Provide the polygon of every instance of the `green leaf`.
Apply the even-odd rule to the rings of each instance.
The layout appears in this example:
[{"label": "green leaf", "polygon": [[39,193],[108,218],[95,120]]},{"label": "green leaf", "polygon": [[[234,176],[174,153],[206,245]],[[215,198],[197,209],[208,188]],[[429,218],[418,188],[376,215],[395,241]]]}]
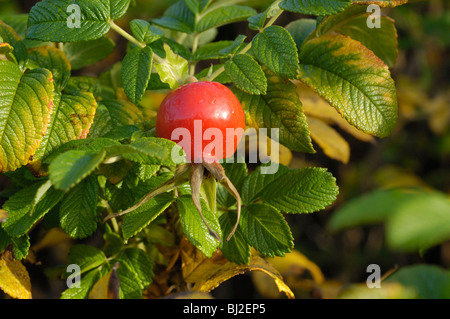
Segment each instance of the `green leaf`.
[{"label": "green leaf", "polygon": [[284,28],[280,26],[269,26],[263,30],[263,31],[256,35],[252,41],[252,51],[258,60],[265,65],[271,70],[276,73],[289,78],[295,78],[298,74],[298,55],[296,45],[288,31]]},{"label": "green leaf", "polygon": [[395,64],[398,52],[397,45],[397,34],[394,21],[388,17],[384,16],[380,16],[380,28],[369,28],[367,25],[367,20],[372,13],[366,11],[366,6],[352,6],[343,12],[326,18],[319,24],[314,35],[319,36],[326,34],[337,33],[348,36],[360,42],[366,47],[377,55],[387,65],[391,67]]},{"label": "green leaf", "polygon": [[68,82],[71,75],[71,66],[68,59],[64,53],[60,50],[54,47],[48,46],[39,46],[28,50],[28,58],[41,67],[47,69],[51,71],[53,75],[54,83],[56,89],[61,90],[66,86]]},{"label": "green leaf", "polygon": [[130,22],[130,28],[134,37],[140,42],[148,44],[153,42],[163,37],[164,33],[163,31],[154,26],[150,25],[150,23],[144,20],[140,19],[135,19]]},{"label": "green leaf", "polygon": [[[73,286],[62,292],[61,299],[87,299],[89,292],[94,285],[102,276],[102,271],[99,267],[106,264],[106,257],[102,251],[92,246],[78,244],[73,246],[72,246],[68,256],[69,264],[77,264],[80,268],[80,274],[85,274],[81,277],[80,284],[80,288]],[[72,273],[69,275],[79,275],[76,273]]]},{"label": "green leaf", "polygon": [[34,161],[41,161],[59,146],[72,140],[85,138],[89,131],[97,108],[97,103],[92,93],[78,91],[67,94],[63,94],[55,93],[54,104],[49,124],[48,124],[46,133],[39,147],[34,156]]},{"label": "green leaf", "polygon": [[292,235],[289,226],[282,215],[274,208],[264,204],[253,204],[243,208],[240,222],[240,226],[245,237],[248,243],[261,253],[272,257],[277,256],[283,256],[291,250],[294,246]]},{"label": "green leaf", "polygon": [[279,1],[275,1],[267,7],[267,9],[262,12],[248,18],[249,26],[250,29],[255,30],[262,30],[264,26],[266,19],[269,18],[273,17],[279,10]]},{"label": "green leaf", "polygon": [[201,19],[197,22],[196,26],[195,31],[199,33],[203,32],[211,28],[215,28],[227,24],[245,20],[251,16],[256,14],[256,12],[253,8],[245,6],[235,5],[225,6],[219,7],[203,15]]},{"label": "green leaf", "polygon": [[[234,88],[233,92],[240,101],[246,115],[246,125],[256,129],[267,129],[267,135],[292,150],[312,153],[314,152],[305,116],[301,103],[296,92],[295,86],[289,81],[269,72],[266,72],[268,86],[266,95],[250,95]],[[279,131],[272,135],[271,127]]]},{"label": "green leaf", "polygon": [[115,145],[105,148],[105,150],[109,156],[115,156],[120,155],[127,159],[143,164],[173,166],[180,163],[174,163],[172,156],[172,149],[177,154],[181,151],[181,147],[169,140],[160,138],[150,137],[143,137],[133,141],[133,142],[129,144]]},{"label": "green leaf", "polygon": [[339,13],[352,4],[352,0],[283,0],[279,6],[284,10],[292,12],[310,15],[323,16]]},{"label": "green leaf", "polygon": [[16,260],[21,260],[27,257],[29,251],[30,245],[30,240],[29,235],[26,234],[20,237],[12,237],[8,235],[4,229],[0,226],[0,252],[2,252],[10,245],[12,245],[13,253]]},{"label": "green leaf", "polygon": [[14,48],[14,52],[11,52],[17,61],[22,71],[26,70],[26,66],[28,58],[26,47],[23,40],[21,38],[12,27],[8,25],[1,21],[0,22],[0,38],[5,42],[10,44]]},{"label": "green leaf", "polygon": [[123,60],[122,73],[122,81],[124,85],[124,90],[130,101],[136,104],[140,101],[146,90],[151,75],[152,65],[152,58],[153,52],[150,47],[147,46],[143,48],[137,47],[128,52]]},{"label": "green leaf", "polygon": [[[219,244],[218,240],[210,234],[207,227],[204,223],[192,200],[191,196],[187,195],[177,198],[177,203],[180,215],[180,219],[182,228],[189,241],[201,251],[206,257],[210,258],[217,248]],[[201,206],[203,215],[211,228],[220,236],[222,233],[219,222],[216,215],[210,211],[207,204],[201,199]]]},{"label": "green leaf", "polygon": [[63,51],[66,55],[71,65],[73,70],[77,70],[82,68],[93,64],[104,59],[110,55],[113,51],[115,47],[115,43],[111,39],[107,37],[100,37],[99,39],[88,41],[81,41],[65,43],[62,48]]},{"label": "green leaf", "polygon": [[12,62],[6,61],[0,61],[0,83],[2,83],[0,90],[2,98],[0,102],[0,172],[4,172],[16,169],[30,161],[30,158],[39,146],[49,120],[52,106],[53,92],[52,74],[47,69],[35,69],[22,73],[19,67]]},{"label": "green leaf", "polygon": [[28,14],[5,14],[0,16],[0,20],[2,21],[9,26],[21,37],[25,37],[27,29]]},{"label": "green leaf", "polygon": [[197,14],[201,13],[208,7],[212,0],[185,0],[186,5],[188,6],[191,11],[195,14]]},{"label": "green leaf", "polygon": [[173,195],[169,193],[164,193],[149,200],[143,205],[134,211],[129,213],[124,216],[122,226],[122,230],[124,239],[127,239],[135,235],[139,232],[146,227],[168,207],[175,199]]},{"label": "green leaf", "polygon": [[169,29],[186,33],[193,33],[195,26],[195,16],[183,0],[179,0],[179,1],[172,5],[166,10],[161,18],[153,19],[152,18],[151,22],[161,27]]},{"label": "green leaf", "polygon": [[72,246],[69,253],[67,257],[70,264],[77,264],[80,268],[80,274],[85,273],[102,265],[106,262],[106,257],[104,253],[99,249],[89,245],[79,244],[75,244],[77,245]]},{"label": "green leaf", "polygon": [[125,14],[129,6],[130,0],[78,0],[75,2],[72,0],[45,0],[37,3],[31,10],[29,14],[27,38],[48,41],[61,42],[84,41],[98,39],[107,33],[110,29],[109,20],[113,20],[118,19]]},{"label": "green leaf", "polygon": [[397,205],[395,210],[390,209],[390,215],[387,222],[386,229],[386,239],[390,247],[397,250],[408,251],[413,251],[424,250],[446,241],[450,238],[450,198],[443,194],[436,192],[424,193],[409,197],[408,201],[403,201],[402,205]]},{"label": "green leaf", "polygon": [[150,165],[142,164],[140,165],[139,166],[139,170],[138,175],[140,180],[145,181],[146,181],[153,177],[160,168],[160,165]]},{"label": "green leaf", "polygon": [[78,93],[79,91],[83,92],[87,92],[92,93],[96,99],[99,95],[100,90],[100,86],[97,78],[92,76],[72,76],[64,90],[67,93],[74,93],[74,92]]},{"label": "green leaf", "polygon": [[103,247],[102,246],[102,250],[108,258],[120,252],[124,245],[124,242],[120,235],[116,233],[109,229],[108,228],[104,234],[103,233],[103,238],[105,243]]},{"label": "green leaf", "polygon": [[247,93],[252,94],[258,95],[262,94],[266,94],[267,88],[267,81],[264,72],[259,64],[250,56],[246,54],[239,54],[228,60],[225,64],[225,70],[232,80],[237,87]]},{"label": "green leaf", "polygon": [[408,2],[408,0],[353,0],[353,4],[364,5],[376,4],[377,5],[383,8],[388,7],[396,7],[396,6],[404,4]]},{"label": "green leaf", "polygon": [[143,114],[141,110],[134,104],[128,101],[123,100],[111,99],[105,99],[100,102],[107,108],[110,116],[112,128],[114,128],[126,125],[134,125],[139,123],[143,121]]},{"label": "green leaf", "polygon": [[91,271],[84,275],[82,277],[80,281],[80,288],[76,287],[75,285],[63,291],[61,295],[61,299],[87,299],[89,295],[91,289],[97,281],[101,278],[102,274],[99,269],[94,269],[96,270]]},{"label": "green leaf", "polygon": [[61,203],[59,216],[62,229],[70,236],[73,238],[85,238],[91,235],[97,228],[97,216],[96,209],[98,197],[98,185],[95,177],[90,176],[78,184],[65,195]]},{"label": "green leaf", "polygon": [[244,205],[249,204],[258,199],[269,184],[274,181],[289,173],[290,172],[289,168],[279,163],[278,169],[275,173],[271,174],[263,174],[264,170],[266,170],[270,164],[264,164],[259,166],[244,179],[241,186],[240,191],[241,198]]},{"label": "green leaf", "polygon": [[305,19],[294,20],[296,21],[291,22],[286,26],[286,30],[289,32],[297,46],[297,49],[301,49],[300,48],[302,44],[305,40],[316,28],[316,20],[314,19],[309,19],[303,18]]},{"label": "green leaf", "polygon": [[[200,80],[204,79],[205,81],[207,77],[208,77],[214,72],[223,66],[223,64],[216,64],[210,66],[212,67],[203,69],[203,70],[196,74],[196,78]],[[226,72],[221,72],[213,81],[218,82],[223,84],[230,83],[231,79],[230,78]]]},{"label": "green leaf", "polygon": [[109,2],[110,11],[110,15],[111,19],[118,19],[122,17],[127,11],[131,0],[100,0],[107,3]]},{"label": "green leaf", "polygon": [[188,61],[179,55],[175,54],[172,50],[168,45],[164,43],[164,48],[166,55],[164,60],[154,64],[154,66],[160,77],[161,81],[170,85],[170,88],[174,89],[180,85],[188,75]]},{"label": "green leaf", "polygon": [[101,137],[96,138],[91,138],[72,140],[58,147],[53,151],[45,158],[44,163],[50,163],[56,158],[65,152],[71,150],[83,151],[91,153],[98,153],[102,152],[104,148],[116,145],[120,145],[120,142],[112,139]]},{"label": "green leaf", "polygon": [[120,283],[120,289],[123,294],[123,297],[127,299],[138,299],[142,298],[143,290],[148,288],[151,283],[154,276],[152,263],[146,253],[142,250],[138,248],[127,248],[120,253],[117,259],[113,260],[113,265],[117,260],[120,264],[117,273]]},{"label": "green leaf", "polygon": [[[243,235],[242,231],[239,226],[229,241],[223,240],[220,244],[220,249],[225,257],[231,262],[238,264],[249,264],[250,260],[251,252],[251,248]],[[237,215],[233,212],[228,212],[221,215],[219,219],[223,234],[229,234],[236,222]]]},{"label": "green leaf", "polygon": [[395,85],[387,66],[369,50],[359,42],[348,37],[340,35],[324,35],[306,42],[302,46],[300,52],[300,79],[316,91],[338,110],[349,123],[366,133],[381,137],[385,137],[390,134],[396,122],[398,109]]},{"label": "green leaf", "polygon": [[219,41],[215,42],[209,43],[199,47],[194,53],[192,57],[192,61],[198,61],[214,59],[219,59],[226,58],[228,55],[221,52],[221,50],[230,46],[233,42],[231,41]]},{"label": "green leaf", "polygon": [[188,47],[177,42],[169,38],[165,37],[162,38],[151,43],[148,45],[151,47],[155,54],[164,59],[167,56],[166,51],[165,45],[166,45],[177,55],[178,55],[187,60],[190,60],[191,56],[191,52]]},{"label": "green leaf", "polygon": [[416,191],[411,191],[399,189],[390,189],[386,190],[376,190],[350,200],[344,205],[334,212],[328,224],[329,229],[334,232],[344,230],[342,229],[358,226],[381,223],[386,220],[393,212],[397,211],[398,207],[410,201],[415,195]]},{"label": "green leaf", "polygon": [[95,169],[97,168],[104,159],[106,153],[103,151],[97,153],[79,150],[70,150],[57,156],[51,163],[49,167],[50,180],[51,180],[56,189],[66,190],[66,191],[78,183],[88,175]]},{"label": "green leaf", "polygon": [[288,213],[310,213],[321,210],[330,205],[335,201],[338,194],[338,188],[336,184],[336,179],[324,168],[309,167],[307,168],[293,170],[288,174],[284,175],[268,185],[262,194],[261,198],[266,203],[271,205],[281,211]]},{"label": "green leaf", "polygon": [[19,237],[26,234],[30,230],[32,226],[49,212],[62,198],[64,194],[62,191],[56,190],[52,187],[48,188],[40,198],[36,200],[37,193],[46,183],[36,183],[26,188],[22,189],[9,198],[2,207],[8,212],[8,217],[2,225],[3,229],[12,237]]},{"label": "green leaf", "polygon": [[416,292],[419,299],[450,299],[450,273],[446,270],[435,265],[416,264],[418,265],[409,266],[401,268],[386,279],[386,283],[397,282],[406,287],[413,288]]},{"label": "green leaf", "polygon": [[[92,40],[100,38],[108,32],[110,28],[108,21],[112,18],[111,13],[110,0],[100,0],[96,1],[86,0],[78,0],[76,4],[81,12],[77,11],[77,7],[68,7],[75,3],[71,0],[44,0],[33,6],[29,14],[27,38],[46,41],[62,42],[81,41]],[[78,27],[75,15],[81,13]]]},{"label": "green leaf", "polygon": [[238,35],[231,45],[221,50],[219,53],[222,54],[227,55],[225,56],[235,55],[240,51],[247,45],[244,41],[246,38],[246,36],[244,35]]}]

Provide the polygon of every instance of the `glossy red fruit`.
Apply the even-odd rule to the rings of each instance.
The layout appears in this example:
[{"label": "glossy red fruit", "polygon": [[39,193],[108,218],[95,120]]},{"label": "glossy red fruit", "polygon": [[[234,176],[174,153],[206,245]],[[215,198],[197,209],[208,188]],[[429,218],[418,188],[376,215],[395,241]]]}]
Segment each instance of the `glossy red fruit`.
[{"label": "glossy red fruit", "polygon": [[197,163],[204,162],[214,162],[233,155],[245,129],[245,116],[241,104],[229,88],[217,82],[196,82],[184,85],[168,94],[162,103],[158,112],[156,122],[156,133],[158,137],[169,139],[182,146],[187,156],[187,160]]}]

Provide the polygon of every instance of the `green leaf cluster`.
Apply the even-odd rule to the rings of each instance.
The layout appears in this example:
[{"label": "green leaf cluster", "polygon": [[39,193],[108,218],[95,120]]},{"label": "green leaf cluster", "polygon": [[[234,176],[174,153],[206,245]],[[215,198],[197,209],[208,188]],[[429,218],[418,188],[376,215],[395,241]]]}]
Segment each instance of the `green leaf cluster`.
[{"label": "green leaf cluster", "polygon": [[406,251],[424,251],[449,239],[450,235],[450,230],[448,226],[448,220],[450,216],[450,202],[448,196],[438,191],[425,191],[421,189],[396,189],[376,190],[350,201],[336,212],[330,220],[329,227],[331,231],[340,231],[347,228],[365,225],[384,223],[386,230],[386,241],[391,249]]},{"label": "green leaf cluster", "polygon": [[[137,19],[131,20],[127,29],[115,23],[134,2],[127,0],[44,0],[37,3],[27,15],[11,16],[0,23],[0,171],[10,178],[13,185],[2,208],[6,215],[0,226],[0,252],[10,248],[17,260],[26,258],[30,248],[29,231],[40,223],[46,228],[59,227],[71,238],[81,241],[101,231],[105,246],[98,248],[83,244],[73,246],[68,257],[69,263],[80,265],[81,288],[67,288],[61,298],[88,298],[94,286],[112,273],[119,278],[119,297],[139,299],[154,279],[154,264],[168,266],[169,262],[158,249],[162,247],[176,247],[184,237],[208,258],[219,249],[230,262],[249,265],[252,248],[266,256],[283,256],[295,246],[288,222],[290,214],[314,213],[330,206],[339,194],[336,180],[327,169],[312,167],[293,170],[275,162],[261,165],[249,173],[246,163],[224,163],[225,172],[242,197],[242,210],[237,230],[229,242],[225,239],[238,219],[236,201],[220,183],[204,182],[200,202],[205,220],[221,240],[212,236],[192,201],[188,184],[179,184],[141,204],[146,194],[169,182],[183,162],[183,151],[175,143],[156,137],[154,128],[157,106],[149,105],[149,95],[163,95],[194,79],[228,83],[244,108],[247,128],[266,129],[268,137],[293,151],[315,153],[310,129],[296,85],[301,82],[309,86],[339,112],[348,124],[366,133],[380,137],[388,136],[397,120],[397,98],[389,67],[394,65],[397,55],[397,36],[393,21],[385,16],[381,18],[382,32],[368,31],[365,25],[368,14],[358,2],[347,0],[274,0],[261,12],[238,1],[180,0],[169,6],[162,16],[148,21]],[[389,239],[395,247],[424,249],[448,237],[446,215],[447,203],[439,194],[409,198],[419,209],[432,207],[434,215],[426,220],[411,205],[398,211],[389,221],[393,227]],[[107,58],[115,50],[115,43],[107,34],[113,30],[129,41],[124,58],[97,76],[78,75],[74,72]],[[230,40],[214,41],[220,26],[243,21],[256,33],[251,40],[242,35]],[[286,27],[274,24],[284,11],[319,17],[295,20]],[[384,220],[386,212],[372,204],[375,213],[357,215],[363,221]],[[346,214],[355,214],[339,213],[333,223],[336,229],[346,225]],[[106,224],[104,218],[137,206],[134,210]],[[414,212],[406,224],[406,216],[411,208]],[[206,60],[211,65],[200,69]],[[276,171],[267,172],[275,164]],[[174,153],[182,162],[175,162]]]}]

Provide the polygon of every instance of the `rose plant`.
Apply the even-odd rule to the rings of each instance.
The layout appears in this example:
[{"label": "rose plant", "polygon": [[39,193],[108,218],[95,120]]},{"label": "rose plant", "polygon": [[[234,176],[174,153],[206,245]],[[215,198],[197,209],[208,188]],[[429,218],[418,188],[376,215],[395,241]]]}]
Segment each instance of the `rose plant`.
[{"label": "rose plant", "polygon": [[[293,294],[274,267],[264,260],[264,256],[283,256],[294,248],[293,236],[284,214],[301,214],[317,212],[333,204],[339,194],[336,180],[326,168],[310,167],[292,169],[280,164],[276,172],[263,175],[264,162],[251,172],[244,161],[220,161],[232,157],[243,132],[224,139],[207,152],[203,152],[209,144],[202,140],[200,159],[193,141],[180,141],[180,136],[174,138],[173,130],[185,128],[193,134],[195,120],[202,121],[202,136],[208,128],[219,129],[225,138],[227,128],[277,128],[279,133],[268,140],[295,152],[314,153],[313,141],[329,156],[344,162],[349,159],[333,149],[334,143],[346,143],[332,126],[337,124],[357,136],[384,138],[390,134],[397,120],[397,103],[395,85],[389,70],[397,57],[397,36],[393,20],[385,16],[378,16],[382,28],[369,29],[367,22],[371,17],[367,4],[394,7],[407,1],[297,0],[270,1],[265,8],[234,0],[180,0],[171,5],[161,17],[148,20],[134,19],[124,26],[123,19],[131,0],[44,0],[37,3],[27,15],[12,16],[0,24],[0,170],[12,182],[0,214],[0,265],[28,280],[10,283],[0,278],[0,288],[13,297],[31,297],[30,281],[22,262],[33,262],[36,249],[29,232],[38,228],[49,236],[77,240],[68,253],[67,262],[80,268],[76,273],[68,273],[65,267],[59,274],[60,278],[69,279],[81,274],[81,286],[71,285],[62,294],[61,298],[116,297],[125,298],[158,297],[187,290],[209,292],[225,280],[244,271],[255,269],[265,271],[290,298]],[[76,71],[106,58],[115,48],[111,33],[122,35],[128,42],[125,57],[97,76],[73,75]],[[249,40],[244,34],[229,40],[214,41],[219,27],[243,21],[256,35]],[[275,24],[284,12],[308,15],[283,26]],[[166,96],[159,110],[148,106],[148,97],[162,92]],[[85,240],[101,233],[102,244],[96,246]],[[311,96],[322,102],[311,108]]]}]

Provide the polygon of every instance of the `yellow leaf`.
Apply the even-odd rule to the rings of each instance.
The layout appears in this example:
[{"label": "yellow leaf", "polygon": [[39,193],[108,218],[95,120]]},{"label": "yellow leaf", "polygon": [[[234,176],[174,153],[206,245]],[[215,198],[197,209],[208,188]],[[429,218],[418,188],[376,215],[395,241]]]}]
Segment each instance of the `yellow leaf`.
[{"label": "yellow leaf", "polygon": [[328,123],[336,125],[359,140],[366,142],[374,143],[376,138],[357,129],[346,121],[338,112],[338,111],[311,89],[301,82],[299,81],[295,81],[297,92],[303,105],[303,109],[308,118],[311,116],[322,120]]},{"label": "yellow leaf", "polygon": [[387,165],[378,170],[374,175],[375,181],[383,188],[388,188],[411,187],[419,187],[425,190],[433,190],[431,186],[426,183],[418,176],[399,167]]},{"label": "yellow leaf", "polygon": [[100,278],[95,284],[92,288],[89,294],[89,299],[119,299],[119,279],[117,275],[117,269],[119,264],[116,263],[108,274]]},{"label": "yellow leaf", "polygon": [[[266,261],[276,268],[283,277],[285,283],[299,296],[302,294],[311,295],[321,291],[320,285],[324,284],[324,276],[318,266],[297,250],[294,250],[282,257],[267,258]],[[253,281],[258,291],[263,297],[272,299],[281,297],[272,280],[270,280],[264,273],[253,272],[252,277]],[[313,280],[310,279],[312,276]]]},{"label": "yellow leaf", "polygon": [[[259,135],[254,129],[250,129],[245,132],[245,134],[248,138],[247,144],[244,137],[238,147],[238,154],[243,151],[239,149],[245,146],[245,154],[249,154],[249,158],[258,158],[262,161],[267,162],[267,160],[287,166],[289,165],[292,159],[292,152],[288,148],[272,139],[270,137]],[[255,145],[259,146],[255,148],[251,147],[247,147],[247,145]],[[272,151],[279,151],[276,153],[272,153]],[[260,141],[257,139],[261,138]]]},{"label": "yellow leaf", "polygon": [[422,107],[428,105],[428,97],[421,85],[418,81],[414,81],[407,77],[400,77],[396,80],[397,88],[397,94],[399,110],[400,116],[405,119],[412,120],[420,117],[423,112]]},{"label": "yellow leaf", "polygon": [[335,130],[330,126],[321,120],[312,117],[308,117],[307,120],[310,131],[311,138],[319,145],[327,156],[333,159],[340,161],[347,164],[350,156],[350,149],[349,145],[345,139]]},{"label": "yellow leaf", "polygon": [[324,276],[322,272],[318,266],[297,250],[292,250],[291,252],[286,254],[284,257],[280,257],[268,258],[267,261],[271,263],[282,275],[289,274],[297,274],[301,273],[305,269],[309,271],[312,277],[316,283],[321,284],[324,282]]},{"label": "yellow leaf", "polygon": [[428,120],[429,125],[431,130],[437,135],[441,135],[445,133],[449,129],[450,121],[450,94],[449,93],[445,94],[442,94],[435,97],[429,104],[430,116]]},{"label": "yellow leaf", "polygon": [[273,266],[262,258],[253,254],[248,265],[239,265],[228,261],[220,251],[216,251],[211,258],[201,257],[195,247],[191,247],[186,243],[182,244],[182,251],[181,249],[183,275],[185,282],[193,284],[193,290],[205,292],[209,292],[217,287],[225,281],[237,275],[242,274],[248,271],[253,271],[257,270],[265,273],[273,279],[279,291],[285,293],[287,297],[293,299],[294,295],[290,288],[285,284],[281,275]]},{"label": "yellow leaf", "polygon": [[143,108],[144,109],[150,110],[156,113],[158,110],[160,105],[166,96],[167,94],[166,92],[156,91],[146,91],[146,92],[143,97],[139,103]]},{"label": "yellow leaf", "polygon": [[205,292],[193,291],[185,291],[183,292],[177,293],[166,296],[161,299],[214,299],[211,294]]},{"label": "yellow leaf", "polygon": [[29,275],[25,267],[22,262],[14,259],[11,253],[7,252],[1,256],[0,261],[0,288],[7,294],[13,298],[22,299],[32,299],[31,288],[31,284]]},{"label": "yellow leaf", "polygon": [[385,283],[379,288],[374,289],[372,288],[368,288],[366,284],[354,284],[348,287],[342,291],[339,295],[339,299],[417,299],[417,294],[415,290],[410,287],[406,287],[396,282],[390,283]]},{"label": "yellow leaf", "polygon": [[42,239],[31,247],[31,250],[36,253],[37,252],[48,247],[54,246],[62,244],[66,244],[67,245],[71,240],[70,236],[66,234],[63,230],[57,227],[53,227],[55,228],[52,228],[47,231]]},{"label": "yellow leaf", "polygon": [[8,216],[7,212],[5,210],[1,209],[0,210],[0,223],[2,223]]}]

